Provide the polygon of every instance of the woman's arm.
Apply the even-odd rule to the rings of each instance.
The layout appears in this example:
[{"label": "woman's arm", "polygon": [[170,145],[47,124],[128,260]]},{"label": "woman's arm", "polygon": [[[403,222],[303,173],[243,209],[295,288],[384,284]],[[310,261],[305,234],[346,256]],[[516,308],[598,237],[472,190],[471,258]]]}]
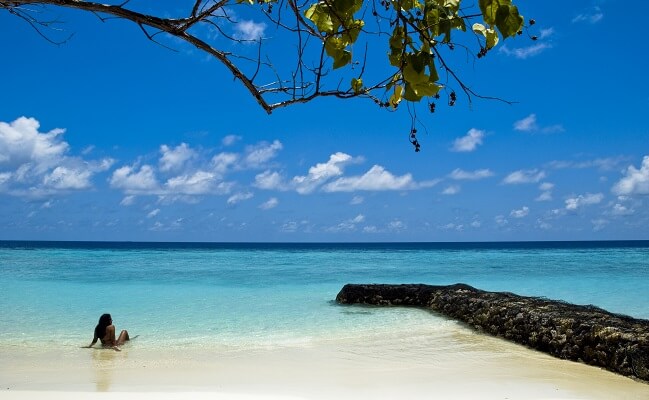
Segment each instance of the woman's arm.
[{"label": "woman's arm", "polygon": [[82,348],[90,348],[97,342],[98,338],[96,337],[94,337],[91,343],[87,346],[82,346]]}]

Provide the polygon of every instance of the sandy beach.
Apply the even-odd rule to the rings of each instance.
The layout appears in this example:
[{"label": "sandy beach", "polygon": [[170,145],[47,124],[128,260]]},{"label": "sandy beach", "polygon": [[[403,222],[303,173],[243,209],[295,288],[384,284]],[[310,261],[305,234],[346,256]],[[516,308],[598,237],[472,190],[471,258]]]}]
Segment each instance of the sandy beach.
[{"label": "sandy beach", "polygon": [[649,385],[589,366],[561,360],[494,338],[478,334],[462,328],[448,331],[427,338],[417,333],[407,337],[375,336],[370,339],[319,340],[292,346],[249,349],[204,348],[200,347],[153,349],[138,345],[137,341],[127,344],[121,352],[100,349],[60,348],[33,350],[17,347],[1,349],[3,361],[0,367],[1,398],[15,400],[50,399],[100,399],[104,400],[151,399],[171,400],[184,398],[207,399],[456,399],[649,399]]}]

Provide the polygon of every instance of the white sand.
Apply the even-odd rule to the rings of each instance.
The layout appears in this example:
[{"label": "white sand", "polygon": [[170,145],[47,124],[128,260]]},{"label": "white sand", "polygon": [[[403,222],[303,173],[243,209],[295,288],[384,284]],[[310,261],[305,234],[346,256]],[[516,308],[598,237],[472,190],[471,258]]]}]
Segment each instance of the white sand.
[{"label": "white sand", "polygon": [[17,400],[56,399],[124,400],[229,399],[237,400],[322,399],[642,399],[649,400],[649,385],[596,368],[557,359],[493,338],[476,334],[463,329],[438,334],[443,337],[422,336],[416,333],[411,337],[375,337],[371,339],[320,340],[290,347],[232,351],[225,349],[192,347],[186,348],[152,349],[132,343],[125,346],[122,352],[68,347],[57,349],[36,350],[17,347],[0,347],[0,399]]}]

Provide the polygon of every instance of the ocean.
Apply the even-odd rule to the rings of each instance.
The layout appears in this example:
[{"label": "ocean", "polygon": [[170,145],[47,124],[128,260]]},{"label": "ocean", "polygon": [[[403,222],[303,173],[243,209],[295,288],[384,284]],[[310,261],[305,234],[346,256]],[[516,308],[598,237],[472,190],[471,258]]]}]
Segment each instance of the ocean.
[{"label": "ocean", "polygon": [[117,330],[127,329],[132,336],[137,335],[137,347],[152,348],[157,347],[207,349],[224,352],[309,345],[314,342],[383,337],[421,337],[423,342],[436,335],[442,337],[457,328],[458,324],[421,309],[395,307],[383,308],[337,305],[333,299],[345,283],[413,283],[442,284],[465,283],[482,289],[558,299],[580,304],[592,304],[614,312],[649,320],[649,241],[472,243],[266,244],[56,242],[3,241],[0,248],[0,349],[37,349],[54,345],[77,349],[91,341],[94,327],[101,313],[111,313]]}]

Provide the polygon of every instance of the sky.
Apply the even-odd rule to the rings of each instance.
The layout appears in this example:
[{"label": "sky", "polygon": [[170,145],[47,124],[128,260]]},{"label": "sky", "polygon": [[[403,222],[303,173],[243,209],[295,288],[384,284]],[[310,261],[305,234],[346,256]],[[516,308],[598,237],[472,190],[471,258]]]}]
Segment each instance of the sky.
[{"label": "sky", "polygon": [[[649,14],[649,3],[573,0],[551,10],[545,2],[517,1],[522,14],[537,21],[531,32],[540,39],[532,41],[526,35],[502,42],[482,60],[470,60],[463,54],[452,56],[456,70],[476,92],[514,102],[474,99],[471,103],[460,93],[455,107],[438,104],[435,114],[427,112],[425,104],[417,110],[420,153],[408,141],[411,119],[404,106],[393,112],[378,107],[370,101],[323,98],[266,113],[219,62],[178,42],[173,51],[147,40],[137,26],[118,20],[103,21],[80,12],[50,11],[62,22],[52,34],[71,36],[64,44],[51,44],[24,21],[0,9],[0,62],[3,77],[0,89],[0,240],[198,241],[203,242],[314,242],[598,240],[649,239],[649,65],[644,27],[630,16]],[[241,38],[263,37],[280,64],[293,61],[280,35],[253,10],[235,11],[232,35]],[[244,53],[256,51],[248,44],[229,44]]]}]

